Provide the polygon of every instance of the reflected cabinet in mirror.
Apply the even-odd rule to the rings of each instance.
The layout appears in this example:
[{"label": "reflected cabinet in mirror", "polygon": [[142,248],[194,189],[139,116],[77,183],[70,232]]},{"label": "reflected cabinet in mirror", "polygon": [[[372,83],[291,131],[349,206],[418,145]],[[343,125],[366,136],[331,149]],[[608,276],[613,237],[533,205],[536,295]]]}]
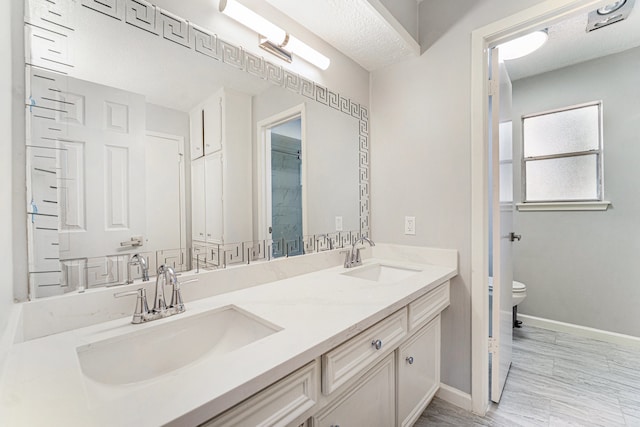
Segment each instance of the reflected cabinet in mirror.
[{"label": "reflected cabinet in mirror", "polygon": [[139,258],[144,258],[151,276],[160,264],[167,264],[179,271],[210,269],[343,247],[369,231],[368,109],[324,87],[219,38],[214,29],[205,29],[143,0],[25,1],[25,64],[27,80],[26,128],[30,298],[48,296],[95,287],[116,285],[138,280],[142,274]]}]

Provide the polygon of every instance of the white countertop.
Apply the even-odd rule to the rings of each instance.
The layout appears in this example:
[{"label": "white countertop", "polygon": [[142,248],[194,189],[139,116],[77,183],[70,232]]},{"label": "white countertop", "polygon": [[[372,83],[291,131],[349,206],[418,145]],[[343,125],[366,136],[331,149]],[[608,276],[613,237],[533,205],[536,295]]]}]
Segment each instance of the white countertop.
[{"label": "white countertop", "polygon": [[[10,426],[58,425],[71,426],[155,426],[170,423],[177,425],[196,425],[233,406],[394,312],[458,273],[456,266],[415,263],[422,257],[411,256],[393,260],[386,256],[383,263],[420,268],[420,273],[394,284],[383,284],[339,274],[346,270],[340,266],[186,303],[187,313],[140,325],[130,325],[130,316],[13,345],[9,350],[0,384],[0,424]],[[150,380],[126,385],[107,385],[90,380],[81,372],[76,351],[78,346],[193,315],[228,305],[234,305],[282,328],[280,331],[226,354],[205,357],[186,366]],[[400,252],[380,249],[376,256]],[[367,259],[364,264],[374,263],[377,259]]]}]

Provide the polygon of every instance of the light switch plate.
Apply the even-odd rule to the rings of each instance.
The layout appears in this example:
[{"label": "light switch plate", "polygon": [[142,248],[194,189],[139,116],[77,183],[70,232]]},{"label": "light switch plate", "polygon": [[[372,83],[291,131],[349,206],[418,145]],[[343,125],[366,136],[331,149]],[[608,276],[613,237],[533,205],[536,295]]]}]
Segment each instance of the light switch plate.
[{"label": "light switch plate", "polygon": [[335,231],[343,231],[343,217],[341,216],[336,216],[335,219]]},{"label": "light switch plate", "polygon": [[415,217],[411,216],[405,216],[405,235],[415,235]]}]

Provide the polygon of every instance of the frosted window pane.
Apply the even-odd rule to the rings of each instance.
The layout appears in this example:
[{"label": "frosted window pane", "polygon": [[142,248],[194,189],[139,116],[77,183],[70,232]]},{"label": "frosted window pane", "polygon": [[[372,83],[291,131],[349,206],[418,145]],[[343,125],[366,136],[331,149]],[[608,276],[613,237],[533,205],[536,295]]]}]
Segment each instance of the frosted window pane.
[{"label": "frosted window pane", "polygon": [[595,105],[586,107],[532,117],[524,119],[524,157],[531,157],[599,149],[599,107]]},{"label": "frosted window pane", "polygon": [[598,200],[597,154],[582,156],[530,161],[526,162],[526,197],[528,202],[543,201],[588,200]]},{"label": "frosted window pane", "polygon": [[500,165],[500,202],[513,202],[513,163],[505,163]]},{"label": "frosted window pane", "polygon": [[513,156],[513,149],[512,126],[512,120],[507,122],[503,122],[499,124],[499,157],[500,161],[512,160]]}]

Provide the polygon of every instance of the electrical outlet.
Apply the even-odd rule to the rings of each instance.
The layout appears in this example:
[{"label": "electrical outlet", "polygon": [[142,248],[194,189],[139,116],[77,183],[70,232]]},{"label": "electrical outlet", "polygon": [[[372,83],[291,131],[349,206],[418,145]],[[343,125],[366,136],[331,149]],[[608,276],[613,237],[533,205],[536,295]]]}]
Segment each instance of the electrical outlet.
[{"label": "electrical outlet", "polygon": [[343,231],[343,217],[341,216],[336,216],[335,219],[335,231]]},{"label": "electrical outlet", "polygon": [[415,229],[415,217],[411,216],[405,216],[405,235],[414,235],[416,234]]}]

